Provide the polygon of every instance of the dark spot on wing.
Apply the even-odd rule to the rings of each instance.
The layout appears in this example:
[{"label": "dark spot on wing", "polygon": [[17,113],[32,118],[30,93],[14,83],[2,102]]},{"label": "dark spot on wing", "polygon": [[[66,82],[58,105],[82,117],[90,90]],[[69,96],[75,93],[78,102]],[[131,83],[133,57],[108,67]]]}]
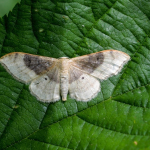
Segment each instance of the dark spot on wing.
[{"label": "dark spot on wing", "polygon": [[50,66],[51,66],[53,62],[52,61],[43,59],[38,56],[31,55],[27,54],[24,55],[24,60],[25,64],[28,68],[32,70],[38,75],[44,71],[47,71]]},{"label": "dark spot on wing", "polygon": [[113,59],[115,59],[114,53],[113,50],[110,50],[110,53]]},{"label": "dark spot on wing", "polygon": [[18,56],[18,53],[15,53],[15,60]]},{"label": "dark spot on wing", "polygon": [[18,53],[15,53],[14,60],[15,63],[18,56]]},{"label": "dark spot on wing", "polygon": [[102,64],[104,60],[104,56],[103,53],[99,52],[101,53],[91,54],[89,55],[84,58],[81,57],[81,59],[75,60],[75,66],[76,66],[80,69],[89,73],[91,73],[98,67]]},{"label": "dark spot on wing", "polygon": [[81,71],[78,69],[72,66],[69,71],[69,76],[70,74],[69,79],[69,83],[73,83],[71,82],[75,81],[80,78],[81,75],[83,74],[82,71]]},{"label": "dark spot on wing", "polygon": [[47,73],[47,75],[49,79],[58,83],[60,83],[60,72],[58,68],[56,67],[54,68]]}]

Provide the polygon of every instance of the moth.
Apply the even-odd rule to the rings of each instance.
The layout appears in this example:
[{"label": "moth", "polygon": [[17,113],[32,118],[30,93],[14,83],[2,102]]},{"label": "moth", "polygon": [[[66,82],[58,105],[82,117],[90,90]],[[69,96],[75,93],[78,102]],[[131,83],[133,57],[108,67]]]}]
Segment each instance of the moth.
[{"label": "moth", "polygon": [[100,83],[98,79],[105,80],[114,75],[118,74],[121,70],[124,64],[125,64],[130,60],[130,56],[123,52],[116,50],[106,50],[98,52],[87,55],[77,57],[70,59],[66,57],[62,57],[58,59],[30,54],[26,53],[19,52],[15,52],[7,54],[0,58],[0,62],[12,76],[21,82],[28,84],[30,84],[29,88],[32,95],[33,95],[39,100],[43,102],[55,102],[59,100],[61,95],[63,101],[66,101],[69,92],[71,98],[75,99],[78,101],[82,101],[86,102],[92,99],[97,96],[98,92],[100,92]]}]

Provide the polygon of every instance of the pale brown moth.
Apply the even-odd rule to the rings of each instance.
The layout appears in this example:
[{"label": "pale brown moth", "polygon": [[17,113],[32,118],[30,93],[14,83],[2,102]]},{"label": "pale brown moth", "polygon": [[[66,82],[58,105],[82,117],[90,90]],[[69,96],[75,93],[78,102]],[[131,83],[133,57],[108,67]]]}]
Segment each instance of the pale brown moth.
[{"label": "pale brown moth", "polygon": [[105,80],[110,77],[119,73],[124,65],[130,60],[130,56],[123,52],[115,50],[105,50],[99,52],[70,59],[66,57],[63,57],[58,59],[47,57],[29,54],[25,53],[17,52],[10,53],[0,58],[0,62],[12,76],[21,82],[28,84],[30,84],[29,89],[30,87],[31,94],[35,96],[39,100],[43,102],[55,102],[59,100],[61,95],[63,101],[67,100],[67,95],[69,91],[69,93],[71,98],[75,99],[79,101],[84,101],[84,102],[88,101],[97,96],[97,95],[100,90],[100,83],[98,79]]}]

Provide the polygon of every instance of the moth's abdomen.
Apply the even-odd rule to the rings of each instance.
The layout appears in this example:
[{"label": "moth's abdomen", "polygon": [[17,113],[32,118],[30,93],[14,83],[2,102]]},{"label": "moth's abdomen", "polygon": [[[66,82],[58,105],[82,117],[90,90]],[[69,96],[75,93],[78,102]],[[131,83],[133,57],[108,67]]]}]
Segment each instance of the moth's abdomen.
[{"label": "moth's abdomen", "polygon": [[69,80],[68,67],[69,67],[68,64],[68,59],[64,58],[63,58],[59,61],[61,61],[61,74],[60,83],[60,87],[62,99],[63,101],[67,100],[68,88],[69,84]]},{"label": "moth's abdomen", "polygon": [[65,101],[67,100],[68,88],[68,74],[61,74],[61,92],[62,100]]}]

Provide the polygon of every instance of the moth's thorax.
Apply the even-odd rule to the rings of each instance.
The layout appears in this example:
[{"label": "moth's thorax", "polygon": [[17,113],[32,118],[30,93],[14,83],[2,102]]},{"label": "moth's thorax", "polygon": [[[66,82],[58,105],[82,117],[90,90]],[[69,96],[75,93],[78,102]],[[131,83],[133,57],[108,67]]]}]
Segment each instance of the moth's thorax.
[{"label": "moth's thorax", "polygon": [[69,59],[65,58],[63,58],[58,61],[60,61],[60,65],[61,73],[68,73],[69,63]]},{"label": "moth's thorax", "polygon": [[60,57],[60,59],[68,59],[68,57]]}]

